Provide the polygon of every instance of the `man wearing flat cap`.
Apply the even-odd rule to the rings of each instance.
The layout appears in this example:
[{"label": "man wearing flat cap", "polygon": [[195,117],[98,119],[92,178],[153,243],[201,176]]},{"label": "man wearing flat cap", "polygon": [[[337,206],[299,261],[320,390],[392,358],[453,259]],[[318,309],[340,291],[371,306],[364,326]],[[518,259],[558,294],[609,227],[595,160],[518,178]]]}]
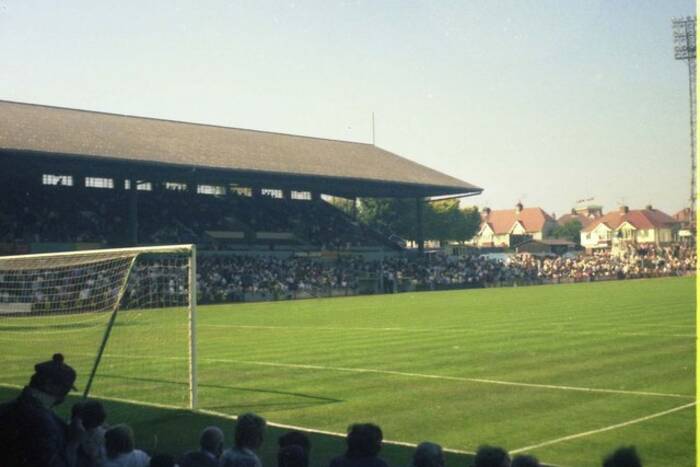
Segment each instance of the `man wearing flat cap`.
[{"label": "man wearing flat cap", "polygon": [[79,444],[79,435],[82,430],[79,421],[69,425],[54,413],[53,408],[61,403],[71,389],[75,390],[74,383],[77,375],[73,368],[64,363],[63,354],[54,354],[51,360],[36,364],[29,385],[25,387],[16,400],[0,405],[0,466],[7,467],[74,467],[76,460],[76,451]]}]

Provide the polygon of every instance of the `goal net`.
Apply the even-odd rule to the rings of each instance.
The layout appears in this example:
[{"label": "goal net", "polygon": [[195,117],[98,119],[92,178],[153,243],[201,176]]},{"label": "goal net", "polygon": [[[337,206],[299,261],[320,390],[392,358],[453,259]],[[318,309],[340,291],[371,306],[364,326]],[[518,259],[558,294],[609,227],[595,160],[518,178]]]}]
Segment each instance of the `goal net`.
[{"label": "goal net", "polygon": [[67,363],[75,368],[78,376],[76,386],[80,392],[94,396],[193,408],[196,404],[195,356],[196,254],[194,246],[188,245],[0,257],[0,346],[4,371],[0,372],[0,385],[18,387],[27,384],[36,363],[50,359],[53,353],[62,353]]}]

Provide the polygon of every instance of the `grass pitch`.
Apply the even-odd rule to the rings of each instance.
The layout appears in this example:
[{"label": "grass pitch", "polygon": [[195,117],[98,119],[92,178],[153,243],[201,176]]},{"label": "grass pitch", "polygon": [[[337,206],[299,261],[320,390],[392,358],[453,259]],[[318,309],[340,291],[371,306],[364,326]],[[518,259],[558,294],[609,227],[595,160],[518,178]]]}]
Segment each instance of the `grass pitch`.
[{"label": "grass pitch", "polygon": [[[351,422],[372,421],[381,425],[387,439],[413,443],[431,439],[448,448],[469,452],[486,443],[500,445],[514,452],[528,452],[549,463],[568,466],[598,466],[603,455],[621,444],[635,444],[648,466],[695,466],[695,278],[662,279],[502,289],[489,289],[202,307],[198,310],[199,407],[227,415],[254,410],[274,422],[329,432],[343,432]],[[119,317],[94,386],[94,394],[171,405],[185,405],[187,394],[187,326],[185,310],[126,312]],[[103,314],[38,318],[4,318],[0,320],[1,384],[24,384],[34,364],[60,349],[83,376],[87,374],[106,320]],[[128,415],[127,409],[109,414],[113,423]],[[164,440],[168,429],[177,430],[178,423],[158,427]],[[405,454],[390,454],[395,465],[404,464]],[[319,465],[327,460],[326,456],[313,459]],[[176,441],[172,451],[184,449]]]}]

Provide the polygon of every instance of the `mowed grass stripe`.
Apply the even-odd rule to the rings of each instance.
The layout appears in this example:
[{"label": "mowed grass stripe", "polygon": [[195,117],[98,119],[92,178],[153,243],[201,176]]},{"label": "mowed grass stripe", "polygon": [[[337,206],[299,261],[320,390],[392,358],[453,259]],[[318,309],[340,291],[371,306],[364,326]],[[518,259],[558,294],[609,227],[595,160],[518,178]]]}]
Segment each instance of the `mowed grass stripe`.
[{"label": "mowed grass stripe", "polygon": [[[201,307],[199,313],[200,397],[205,407],[229,414],[257,410],[273,421],[340,432],[351,422],[372,419],[383,425],[388,438],[416,442],[428,437],[454,448],[472,450],[481,442],[499,443],[513,448],[594,430],[674,408],[683,399],[610,393],[596,393],[445,379],[451,377],[687,395],[695,394],[695,344],[693,336],[695,286],[692,278],[411,294]],[[168,309],[121,313],[96,387],[115,396],[181,404],[186,393],[186,314]],[[28,366],[45,358],[46,349],[67,345],[70,351],[94,356],[94,343],[83,344],[80,332],[42,334],[55,325],[0,333],[0,348],[27,357]],[[655,419],[621,431],[635,433],[635,442],[651,466],[676,455],[675,465],[694,465],[694,454],[680,461],[677,452],[694,453],[692,422],[668,427],[678,440],[662,446],[640,427],[662,423]],[[536,450],[540,458],[563,465],[597,465],[603,453],[598,451],[600,435],[591,435],[591,444],[577,438]],[[388,373],[348,372],[245,364],[241,361],[345,367],[439,376],[430,378]],[[13,359],[11,376],[2,376],[23,384],[27,376],[18,365],[25,362]],[[85,328],[85,336],[94,335],[96,329]],[[614,439],[618,434],[611,432],[603,439]],[[684,416],[673,414],[668,417],[686,420]],[[15,320],[2,318],[0,326]]]},{"label": "mowed grass stripe", "polygon": [[[621,340],[617,337],[600,336],[581,338],[581,344],[595,344],[590,350],[591,356],[577,354],[578,365],[572,365],[571,356],[566,350],[580,343],[566,340],[543,344],[532,336],[517,336],[511,340],[526,339],[534,342],[525,342],[521,345],[511,345],[509,352],[504,352],[502,342],[483,336],[463,342],[439,335],[400,338],[393,335],[378,341],[369,336],[362,338],[354,331],[334,345],[336,334],[331,341],[321,339],[313,333],[295,335],[302,344],[298,344],[294,352],[278,353],[284,334],[273,329],[261,334],[257,332],[250,336],[251,343],[246,346],[248,337],[242,336],[236,341],[247,349],[255,345],[264,350],[255,354],[257,359],[269,360],[276,355],[281,355],[280,361],[290,363],[314,363],[335,366],[339,363],[353,366],[365,362],[364,366],[399,369],[415,366],[438,367],[441,373],[452,375],[450,363],[461,362],[459,374],[477,375],[492,377],[494,368],[499,368],[499,374],[509,374],[520,369],[533,366],[524,364],[523,360],[537,360],[540,364],[535,370],[562,375],[564,382],[581,377],[581,368],[590,368],[588,374],[595,375],[610,373],[618,376],[620,366],[634,366],[655,365],[653,360],[664,359],[674,360],[688,349],[688,342],[678,344],[661,339],[658,346],[651,340]],[[626,384],[634,388],[638,381],[630,381],[627,374]],[[222,356],[237,357],[235,352],[221,352]],[[479,353],[469,354],[469,347],[479,348]],[[368,355],[366,349],[374,349],[375,353]],[[324,350],[332,346],[335,350],[331,353]],[[603,341],[601,337],[607,337],[608,341]],[[523,376],[530,378],[526,372]]]},{"label": "mowed grass stripe", "polygon": [[[400,429],[413,440],[426,435],[416,428],[415,420],[421,420],[420,427],[431,426],[431,437],[452,446],[466,445],[466,449],[479,443],[497,440],[505,444],[532,438],[547,439],[560,436],[561,432],[576,433],[582,428],[597,429],[604,423],[610,424],[619,422],[619,412],[647,415],[646,410],[661,410],[672,407],[667,401],[652,401],[641,406],[630,398],[586,397],[570,398],[567,392],[544,396],[528,389],[519,390],[474,386],[457,382],[437,385],[421,381],[408,383],[401,377],[369,374],[352,378],[352,389],[339,383],[348,379],[338,378],[329,379],[326,384],[334,384],[330,391],[341,399],[351,397],[341,406],[352,413],[360,407],[385,426],[388,434]],[[306,407],[303,412],[288,412],[277,407],[271,412],[278,421],[291,415],[303,427],[316,420],[333,430],[333,423],[338,423],[342,430],[344,417],[337,410],[327,411],[325,406]],[[281,375],[294,382],[294,377],[287,373],[261,370],[251,379],[264,387],[275,383]],[[394,388],[397,392],[389,399],[378,388]],[[561,421],[561,411],[568,411],[574,418]],[[521,431],[510,434],[514,437],[508,441],[504,436],[516,427]],[[258,400],[255,409],[272,410]],[[529,414],[514,421],[507,414]],[[463,400],[464,393],[468,393],[474,401]],[[450,433],[441,434],[444,425],[448,425]],[[361,401],[356,398],[357,391],[365,395]],[[408,404],[417,400],[424,402]],[[536,426],[526,427],[534,422]],[[473,406],[472,401],[480,402]]]}]

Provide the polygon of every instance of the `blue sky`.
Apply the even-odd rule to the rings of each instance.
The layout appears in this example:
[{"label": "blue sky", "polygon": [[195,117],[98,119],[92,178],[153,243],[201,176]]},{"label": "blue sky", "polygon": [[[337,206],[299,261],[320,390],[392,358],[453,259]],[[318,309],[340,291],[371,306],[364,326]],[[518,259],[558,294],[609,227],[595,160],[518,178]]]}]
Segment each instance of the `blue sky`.
[{"label": "blue sky", "polygon": [[674,60],[670,17],[696,14],[693,0],[441,1],[166,1],[0,0],[0,99],[4,99],[359,141],[371,141],[371,112],[376,112],[376,145],[486,188],[484,194],[472,200],[481,207],[509,208],[518,201],[560,214],[569,210],[578,199],[594,197],[608,211],[623,202],[635,208],[650,204],[672,213],[685,206],[689,195],[688,67]]}]

